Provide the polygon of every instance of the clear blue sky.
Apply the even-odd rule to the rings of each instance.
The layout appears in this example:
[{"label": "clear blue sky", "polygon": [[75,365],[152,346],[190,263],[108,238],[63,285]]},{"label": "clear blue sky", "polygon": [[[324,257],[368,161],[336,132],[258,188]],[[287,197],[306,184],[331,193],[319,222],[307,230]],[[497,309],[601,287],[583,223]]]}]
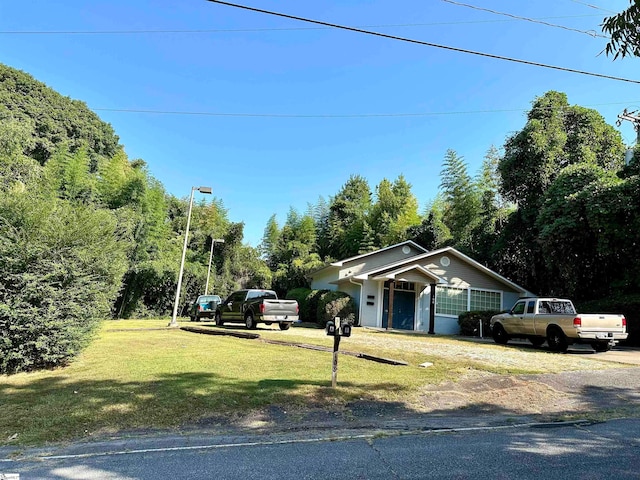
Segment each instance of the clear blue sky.
[{"label": "clear blue sky", "polygon": [[[231,221],[245,221],[245,241],[256,246],[272,213],[282,224],[291,205],[303,212],[308,204],[335,194],[353,173],[367,177],[372,189],[385,177],[392,180],[403,173],[422,207],[437,194],[444,152],[451,147],[467,160],[471,173],[476,174],[485,153],[493,145],[501,148],[506,137],[524,126],[526,112],[534,98],[551,89],[567,92],[570,103],[596,108],[611,125],[624,108],[640,109],[640,85],[541,68],[310,25],[197,0],[64,0],[0,1],[0,62],[27,72],[66,96],[83,101],[114,127],[130,158],[144,158],[151,172],[174,196],[187,197],[192,186],[210,185],[228,209]],[[438,0],[245,0],[245,5],[451,46],[575,69],[640,80],[640,59],[612,60],[600,54],[607,40],[583,33],[510,18]],[[629,0],[465,0],[467,4],[598,33],[603,16],[628,8]],[[117,112],[104,109],[190,112],[221,115],[184,115]],[[629,122],[619,128],[627,145],[636,139]],[[111,32],[107,33],[45,33],[62,32]]]}]

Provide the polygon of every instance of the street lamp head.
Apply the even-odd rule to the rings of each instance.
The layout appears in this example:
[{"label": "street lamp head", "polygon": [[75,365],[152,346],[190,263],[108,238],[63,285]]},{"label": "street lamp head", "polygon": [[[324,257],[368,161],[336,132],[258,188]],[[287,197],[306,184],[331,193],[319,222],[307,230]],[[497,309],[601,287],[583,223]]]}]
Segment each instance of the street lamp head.
[{"label": "street lamp head", "polygon": [[211,187],[201,186],[199,187],[197,187],[197,189],[200,193],[207,194],[212,194],[212,189]]}]

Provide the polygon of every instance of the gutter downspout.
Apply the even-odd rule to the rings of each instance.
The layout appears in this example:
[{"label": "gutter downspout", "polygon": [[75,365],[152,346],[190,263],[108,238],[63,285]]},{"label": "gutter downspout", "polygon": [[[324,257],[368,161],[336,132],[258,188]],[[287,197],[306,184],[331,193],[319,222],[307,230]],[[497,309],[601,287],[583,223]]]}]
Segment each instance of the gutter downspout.
[{"label": "gutter downspout", "polygon": [[363,284],[361,283],[355,282],[350,276],[349,281],[350,283],[356,285],[360,287],[360,293],[359,306],[358,317],[357,326],[361,326],[362,314],[362,291]]}]

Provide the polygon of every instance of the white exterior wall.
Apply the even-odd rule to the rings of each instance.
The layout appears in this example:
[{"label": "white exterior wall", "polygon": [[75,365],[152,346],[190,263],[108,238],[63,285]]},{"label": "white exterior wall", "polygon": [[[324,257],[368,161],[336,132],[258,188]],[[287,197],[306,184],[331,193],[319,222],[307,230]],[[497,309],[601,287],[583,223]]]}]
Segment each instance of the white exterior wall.
[{"label": "white exterior wall", "polygon": [[[361,317],[360,318],[360,325],[365,326],[376,327],[380,326],[379,316],[382,309],[382,297],[379,293],[379,286],[378,282],[366,280],[363,285],[363,303],[360,310]],[[373,305],[368,305],[368,303],[373,303]],[[368,298],[372,296],[374,298]]]}]

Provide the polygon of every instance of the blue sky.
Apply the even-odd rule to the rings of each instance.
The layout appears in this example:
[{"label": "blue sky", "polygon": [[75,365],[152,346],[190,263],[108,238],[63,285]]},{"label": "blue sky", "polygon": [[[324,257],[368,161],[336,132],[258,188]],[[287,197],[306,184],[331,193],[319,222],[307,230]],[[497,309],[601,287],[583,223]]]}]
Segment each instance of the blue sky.
[{"label": "blue sky", "polygon": [[[501,148],[507,136],[523,127],[526,112],[534,98],[551,89],[566,92],[570,103],[596,108],[612,126],[624,108],[640,109],[640,85],[541,68],[300,23],[199,0],[67,0],[63,1],[0,2],[0,62],[27,72],[64,95],[83,101],[114,127],[130,158],[144,158],[151,172],[174,196],[187,197],[192,186],[207,185],[224,203],[232,221],[245,221],[245,241],[256,246],[272,213],[282,224],[291,205],[303,212],[308,204],[335,194],[353,173],[366,177],[373,190],[380,180],[406,176],[422,208],[437,194],[444,152],[451,147],[464,157],[472,174],[477,173],[485,152],[493,145]],[[605,38],[515,19],[439,0],[340,0],[308,1],[244,0],[245,5],[461,48],[640,81],[640,59],[611,60],[602,54]],[[599,27],[603,17],[629,7],[629,0],[465,0],[466,4],[601,34]],[[636,140],[632,126],[627,121],[619,128],[627,145]],[[139,110],[201,114],[134,113],[110,110]]]}]

